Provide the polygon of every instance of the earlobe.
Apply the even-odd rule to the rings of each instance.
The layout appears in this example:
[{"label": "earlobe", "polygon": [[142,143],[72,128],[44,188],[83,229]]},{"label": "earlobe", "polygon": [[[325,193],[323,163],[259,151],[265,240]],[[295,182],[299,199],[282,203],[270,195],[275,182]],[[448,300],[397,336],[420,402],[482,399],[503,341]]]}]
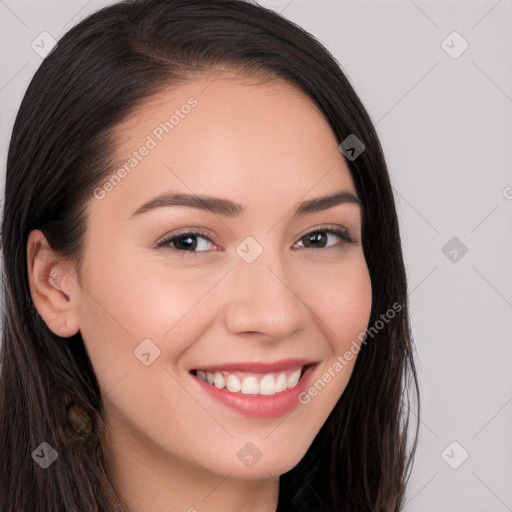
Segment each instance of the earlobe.
[{"label": "earlobe", "polygon": [[27,267],[30,290],[34,305],[50,330],[62,337],[71,337],[79,331],[77,308],[79,293],[79,286],[67,261],[63,260],[49,245],[43,233],[39,230],[32,230],[28,236],[27,245]]}]

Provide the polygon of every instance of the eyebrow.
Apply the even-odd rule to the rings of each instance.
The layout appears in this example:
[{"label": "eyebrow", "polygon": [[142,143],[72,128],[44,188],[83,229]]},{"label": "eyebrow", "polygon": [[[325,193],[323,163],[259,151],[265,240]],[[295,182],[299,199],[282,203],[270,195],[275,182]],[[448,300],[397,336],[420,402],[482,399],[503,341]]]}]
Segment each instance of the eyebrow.
[{"label": "eyebrow", "polygon": [[[131,215],[129,219],[157,208],[177,206],[186,207],[192,207],[233,218],[241,216],[246,207],[230,200],[204,195],[200,195],[168,191],[150,200],[142,205]],[[295,210],[294,215],[304,215],[326,210],[340,204],[349,203],[356,204],[361,207],[361,200],[357,195],[349,191],[340,191],[334,193],[301,202]]]}]

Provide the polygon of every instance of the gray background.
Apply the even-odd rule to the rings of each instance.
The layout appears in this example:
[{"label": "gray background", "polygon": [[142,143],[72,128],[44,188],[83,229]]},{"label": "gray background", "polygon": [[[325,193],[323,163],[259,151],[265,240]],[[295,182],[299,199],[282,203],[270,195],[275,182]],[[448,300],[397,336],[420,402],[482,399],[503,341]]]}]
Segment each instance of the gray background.
[{"label": "gray background", "polygon": [[[512,512],[512,345],[511,341],[512,309],[512,0],[455,2],[418,0],[383,1],[265,0],[261,4],[280,12],[315,35],[339,60],[375,123],[384,148],[398,204],[409,284],[413,331],[417,348],[422,399],[422,415],[418,453],[408,492],[406,511]],[[0,0],[0,110],[0,160],[2,196],[6,156],[11,130],[23,93],[42,59],[30,46],[45,30],[57,40],[84,16],[114,1],[60,0],[46,1]],[[463,39],[449,35],[456,30],[469,46],[463,54],[453,58],[463,47]]]}]

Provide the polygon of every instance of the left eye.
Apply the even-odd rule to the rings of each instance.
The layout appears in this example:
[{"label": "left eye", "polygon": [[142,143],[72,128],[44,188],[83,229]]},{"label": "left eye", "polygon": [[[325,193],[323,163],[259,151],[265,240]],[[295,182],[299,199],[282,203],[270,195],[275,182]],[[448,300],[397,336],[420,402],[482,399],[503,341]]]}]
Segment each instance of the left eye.
[{"label": "left eye", "polygon": [[[307,241],[304,247],[307,248],[317,247],[318,248],[330,248],[323,245],[330,239],[331,241],[337,237],[342,239],[342,242],[353,243],[354,241],[347,232],[342,230],[336,229],[317,229],[306,234],[301,237],[301,240],[305,239]],[[320,243],[320,247],[316,244]]]}]

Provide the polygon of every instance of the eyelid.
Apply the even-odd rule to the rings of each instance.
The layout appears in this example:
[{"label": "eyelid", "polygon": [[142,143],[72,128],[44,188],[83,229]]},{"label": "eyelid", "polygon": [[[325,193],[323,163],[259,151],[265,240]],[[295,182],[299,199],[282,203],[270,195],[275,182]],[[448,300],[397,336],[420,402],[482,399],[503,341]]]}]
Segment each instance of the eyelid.
[{"label": "eyelid", "polygon": [[309,228],[299,235],[297,240],[299,240],[308,234],[320,231],[340,231],[345,233],[351,238],[353,242],[358,242],[355,238],[351,233],[349,229],[342,225],[336,224],[321,224],[315,227]]}]

